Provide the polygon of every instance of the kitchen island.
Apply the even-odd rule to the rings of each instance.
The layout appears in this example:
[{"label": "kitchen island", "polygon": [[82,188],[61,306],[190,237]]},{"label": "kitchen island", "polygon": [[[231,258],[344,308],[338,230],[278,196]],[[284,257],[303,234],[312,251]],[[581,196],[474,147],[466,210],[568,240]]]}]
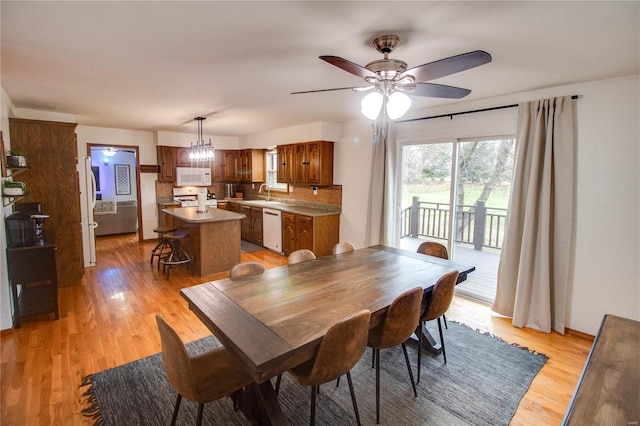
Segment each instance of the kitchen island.
[{"label": "kitchen island", "polygon": [[229,270],[236,264],[240,262],[241,221],[246,215],[220,209],[209,207],[205,213],[197,213],[197,207],[180,207],[182,208],[162,209],[163,213],[173,216],[174,220],[174,226],[180,231],[185,231],[189,233],[189,237],[182,240],[182,245],[185,251],[194,257],[193,270],[201,277]]}]

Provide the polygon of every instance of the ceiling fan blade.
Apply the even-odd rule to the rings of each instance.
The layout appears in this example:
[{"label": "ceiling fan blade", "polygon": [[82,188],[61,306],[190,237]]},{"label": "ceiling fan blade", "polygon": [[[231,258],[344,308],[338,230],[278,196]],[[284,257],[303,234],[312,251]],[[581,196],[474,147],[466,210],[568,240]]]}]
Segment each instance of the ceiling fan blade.
[{"label": "ceiling fan blade", "polygon": [[377,78],[378,76],[377,74],[364,67],[337,56],[320,56],[319,58],[354,75],[358,76],[362,78],[368,77]]},{"label": "ceiling fan blade", "polygon": [[484,51],[478,50],[439,60],[409,69],[400,75],[399,79],[409,75],[414,77],[416,82],[420,82],[429,81],[441,77],[453,74],[459,72],[491,62],[492,58],[490,54]]},{"label": "ceiling fan blade", "polygon": [[[472,90],[449,86],[430,83],[413,83],[415,84],[404,86],[398,86],[399,89],[410,95],[417,96],[431,97],[442,98],[459,99],[464,97],[471,93]],[[414,90],[411,90],[412,86]]]},{"label": "ceiling fan blade", "polygon": [[363,91],[372,89],[375,86],[371,85],[373,86],[367,86],[345,87],[340,88],[324,89],[304,91],[291,92],[291,94],[302,94],[311,93],[322,92],[333,91],[346,90]]}]

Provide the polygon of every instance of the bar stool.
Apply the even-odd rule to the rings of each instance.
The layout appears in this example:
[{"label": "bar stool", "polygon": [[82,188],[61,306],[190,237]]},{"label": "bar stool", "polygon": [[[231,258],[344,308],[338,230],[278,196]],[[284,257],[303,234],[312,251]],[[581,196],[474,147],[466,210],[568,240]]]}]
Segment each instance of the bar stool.
[{"label": "bar stool", "polygon": [[174,267],[182,265],[188,266],[193,276],[193,257],[186,253],[182,247],[181,240],[189,236],[188,232],[180,231],[175,231],[164,234],[164,237],[169,241],[171,248],[171,252],[165,257],[159,259],[163,266],[163,271],[166,275],[166,279],[169,279],[170,270]]},{"label": "bar stool", "polygon": [[171,247],[170,242],[163,236],[167,233],[177,231],[177,228],[173,227],[163,226],[159,226],[153,229],[153,231],[159,234],[160,241],[155,248],[151,251],[151,255],[150,264],[153,264],[154,257],[158,256],[158,270],[160,265],[160,260],[171,252]]}]

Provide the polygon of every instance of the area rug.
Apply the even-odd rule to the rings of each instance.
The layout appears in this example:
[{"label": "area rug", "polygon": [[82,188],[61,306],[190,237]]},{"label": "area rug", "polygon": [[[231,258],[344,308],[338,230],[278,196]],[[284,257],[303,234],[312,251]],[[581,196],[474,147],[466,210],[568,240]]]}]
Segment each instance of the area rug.
[{"label": "area rug", "polygon": [[[531,382],[548,358],[544,355],[511,345],[497,338],[473,330],[466,326],[449,321],[448,330],[444,330],[448,364],[443,363],[442,356],[423,356],[421,380],[418,386],[418,398],[414,397],[401,349],[397,348],[381,351],[381,425],[508,425]],[[88,407],[82,412],[100,425],[166,425],[170,423],[176,395],[165,376],[160,353],[140,360],[86,377],[81,386],[89,386],[84,393]],[[317,400],[316,425],[335,425],[356,424],[347,383],[345,379],[337,388],[333,382],[322,386]],[[362,424],[375,424],[375,370],[371,368],[371,351],[368,350],[352,372]],[[289,374],[284,374],[279,396],[284,415],[290,425],[308,424],[310,409],[309,388],[299,385]],[[250,425],[240,412],[234,412],[229,397],[205,405],[203,425]],[[196,404],[183,399],[177,423],[183,425],[195,425]],[[207,337],[187,344],[189,352],[196,353],[221,344],[213,337]],[[415,375],[416,345],[410,344],[408,348]],[[437,329],[432,329],[432,334],[437,337]]]},{"label": "area rug", "polygon": [[265,248],[261,246],[255,244],[244,240],[241,240],[241,251],[246,253],[251,252],[262,250],[265,250]]}]

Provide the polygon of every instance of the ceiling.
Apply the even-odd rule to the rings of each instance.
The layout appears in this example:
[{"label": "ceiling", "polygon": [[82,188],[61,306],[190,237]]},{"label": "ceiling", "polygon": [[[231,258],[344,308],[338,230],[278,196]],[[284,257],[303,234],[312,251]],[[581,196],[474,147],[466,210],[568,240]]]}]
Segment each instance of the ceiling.
[{"label": "ceiling", "polygon": [[[240,1],[43,2],[1,1],[1,84],[15,107],[69,114],[81,125],[129,129],[197,132],[196,116],[208,117],[203,124],[204,134],[235,136],[315,122],[343,122],[360,119],[359,103],[364,94],[348,90],[294,95],[289,92],[362,85],[362,80],[317,58],[321,55],[336,55],[361,65],[383,58],[370,43],[379,34],[397,34],[401,43],[389,57],[404,60],[411,67],[478,49],[491,53],[492,63],[432,81],[473,90],[465,100],[479,99],[555,86],[640,73],[640,3],[636,1],[577,2],[457,1],[390,2]],[[449,104],[460,101],[415,97],[412,110]]]}]

